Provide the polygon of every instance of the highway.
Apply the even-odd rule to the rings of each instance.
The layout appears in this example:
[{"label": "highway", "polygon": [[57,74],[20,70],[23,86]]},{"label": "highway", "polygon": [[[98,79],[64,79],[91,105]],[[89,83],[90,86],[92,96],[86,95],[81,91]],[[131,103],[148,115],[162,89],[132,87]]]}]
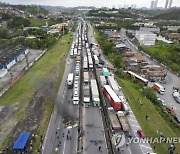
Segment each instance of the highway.
[{"label": "highway", "polygon": [[[121,151],[117,151],[114,153],[131,154],[143,154],[149,152],[153,152],[153,151],[149,144],[145,144],[139,143],[140,144],[135,143],[131,143],[131,144],[128,145],[130,146],[122,146],[124,147],[124,151],[122,147],[120,150]],[[142,129],[141,128],[136,118],[131,109],[130,110],[130,114],[127,118],[131,128],[131,131],[127,134],[125,135],[131,135],[132,137],[136,137],[138,136],[136,132],[138,129]],[[89,24],[88,23],[89,29],[88,34],[89,42],[92,43],[97,43],[96,39],[94,38],[93,31],[93,27]],[[113,66],[109,61],[105,59],[101,51],[100,50],[101,54],[101,58],[104,62],[105,60],[105,66],[108,67],[113,68]],[[100,69],[96,69],[97,71],[97,76],[100,76],[102,74],[102,70]],[[119,91],[119,95],[124,96],[123,92],[121,91]],[[128,142],[126,136],[126,143]],[[121,132],[123,132],[122,130]],[[129,107],[130,109],[130,106]]]},{"label": "highway", "polygon": [[[68,89],[66,83],[67,77],[69,73],[74,72],[75,64],[75,59],[71,59],[69,54],[67,60],[65,70],[61,85],[58,92],[57,99],[52,116],[51,117],[50,121],[45,138],[43,146],[43,154],[54,154],[52,153],[69,154],[76,153],[77,151],[77,140],[78,142],[77,135],[78,135],[77,131],[77,127],[74,127],[78,124],[79,120],[79,105],[73,105],[72,102],[72,95],[73,91],[72,89]],[[75,122],[68,127],[67,127],[63,121],[63,119],[69,119]],[[59,149],[57,153],[55,150],[55,148]],[[71,127],[74,126],[73,128]]]},{"label": "highway", "polygon": [[[166,91],[164,95],[160,95],[158,92],[157,95],[163,100],[164,100],[166,105],[171,108],[173,107],[174,110],[179,117],[180,115],[180,104],[178,104],[175,100],[172,95],[173,89],[173,87],[177,87],[180,88],[180,78],[173,73],[167,68],[167,70],[166,83],[164,84],[159,83],[164,87],[165,87]],[[138,52],[142,53],[143,57],[144,55],[145,61],[149,62],[149,64],[156,65],[161,65],[163,67],[165,66],[163,66],[156,61],[157,60],[152,60],[149,55],[143,52],[144,51],[139,51],[138,48],[127,39],[124,41],[127,46],[128,47],[130,48],[132,52]],[[120,33],[122,38],[123,40],[123,38],[127,38],[125,33],[125,29],[122,29]]]}]

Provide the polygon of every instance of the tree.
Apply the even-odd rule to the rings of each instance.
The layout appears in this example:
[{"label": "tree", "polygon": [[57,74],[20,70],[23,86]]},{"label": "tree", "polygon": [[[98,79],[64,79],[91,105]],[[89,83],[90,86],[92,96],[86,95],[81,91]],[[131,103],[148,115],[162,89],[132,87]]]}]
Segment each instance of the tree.
[{"label": "tree", "polygon": [[0,38],[5,39],[7,39],[9,36],[8,29],[0,29]]},{"label": "tree", "polygon": [[179,29],[178,27],[177,32],[180,33],[180,28]]}]

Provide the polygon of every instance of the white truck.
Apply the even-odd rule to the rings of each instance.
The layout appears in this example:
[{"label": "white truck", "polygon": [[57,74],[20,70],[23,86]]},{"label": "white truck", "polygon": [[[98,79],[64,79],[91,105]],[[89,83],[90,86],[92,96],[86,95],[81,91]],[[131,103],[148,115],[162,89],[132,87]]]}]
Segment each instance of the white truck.
[{"label": "white truck", "polygon": [[84,85],[84,92],[83,90],[84,96],[84,105],[85,107],[89,107],[90,105],[90,90],[89,83],[88,85]]},{"label": "white truck", "polygon": [[79,104],[79,87],[75,88],[73,90],[73,104],[75,105]]},{"label": "white truck", "polygon": [[67,80],[67,84],[69,89],[73,87],[74,78],[74,74],[73,73],[69,73],[68,76]]},{"label": "white truck", "polygon": [[114,78],[115,77],[109,76],[108,77],[108,83],[117,95],[119,94],[119,87],[117,83]]},{"label": "white truck", "polygon": [[154,83],[153,88],[162,95],[165,93],[165,88],[158,83]]},{"label": "white truck", "polygon": [[97,83],[95,79],[91,79],[91,90],[92,98],[93,106],[100,106],[99,92],[98,90]]},{"label": "white truck", "polygon": [[83,75],[84,79],[84,83],[88,83],[89,81],[89,72],[84,72]]},{"label": "white truck", "polygon": [[100,75],[101,86],[104,87],[102,86],[106,85],[106,78],[102,75]]},{"label": "white truck", "polygon": [[98,55],[93,55],[95,63],[97,66],[99,64],[99,60],[97,56]]}]

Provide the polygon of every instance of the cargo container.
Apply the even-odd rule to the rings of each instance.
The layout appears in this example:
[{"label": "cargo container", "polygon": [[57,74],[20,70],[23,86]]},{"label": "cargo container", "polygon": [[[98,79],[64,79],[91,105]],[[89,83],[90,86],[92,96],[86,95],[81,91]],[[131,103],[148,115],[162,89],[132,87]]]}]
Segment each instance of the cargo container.
[{"label": "cargo container", "polygon": [[124,114],[123,111],[118,111],[117,114],[119,120],[121,124],[123,131],[127,131],[126,132],[130,130],[129,123],[128,125],[127,119]]},{"label": "cargo container", "polygon": [[94,61],[97,66],[99,64],[99,60],[97,56],[98,55],[93,55]]},{"label": "cargo container", "polygon": [[91,56],[88,56],[89,69],[90,70],[94,69],[93,68],[93,62]]},{"label": "cargo container", "polygon": [[122,109],[122,104],[120,99],[119,98],[109,85],[105,85],[103,89],[103,92],[106,97],[111,105],[114,109],[115,110],[117,111]]},{"label": "cargo container", "polygon": [[74,75],[73,73],[69,73],[68,75],[67,82],[68,88],[72,88],[73,87]]},{"label": "cargo container", "polygon": [[158,83],[154,83],[153,88],[162,95],[165,93],[165,88],[159,84]]},{"label": "cargo container", "polygon": [[117,87],[119,87],[117,83],[114,78],[115,77],[109,76],[108,77],[108,83],[117,95],[119,94],[119,88]]},{"label": "cargo container", "polygon": [[84,78],[84,83],[88,83],[89,81],[89,72],[84,72],[83,76]]},{"label": "cargo container", "polygon": [[107,68],[103,68],[102,70],[102,74],[106,77],[108,77],[110,74],[109,70]]},{"label": "cargo container", "polygon": [[121,126],[117,116],[115,112],[108,111],[108,115],[112,129],[115,130],[120,130],[121,128]]},{"label": "cargo container", "polygon": [[91,79],[91,90],[92,98],[93,106],[99,106],[100,104],[99,93],[96,80],[95,79]]},{"label": "cargo container", "polygon": [[88,70],[88,63],[89,62],[85,61],[83,63],[83,68],[84,70]]},{"label": "cargo container", "polygon": [[105,77],[101,75],[100,77],[101,85],[102,87],[107,84],[106,82],[106,78]]},{"label": "cargo container", "polygon": [[84,85],[83,94],[84,92],[84,105],[85,107],[89,107],[90,105],[90,90],[89,83],[88,85]]}]

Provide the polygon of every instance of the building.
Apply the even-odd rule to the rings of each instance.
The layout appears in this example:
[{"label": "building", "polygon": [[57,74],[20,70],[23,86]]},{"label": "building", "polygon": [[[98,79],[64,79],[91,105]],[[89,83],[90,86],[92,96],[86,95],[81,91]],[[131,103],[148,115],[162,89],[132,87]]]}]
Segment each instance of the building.
[{"label": "building", "polygon": [[150,46],[155,44],[157,34],[151,33],[153,32],[145,31],[136,31],[136,32],[135,36],[141,45]]},{"label": "building", "polygon": [[138,30],[142,31],[146,31],[159,33],[160,32],[160,28],[158,27],[140,27],[140,29]]},{"label": "building", "polygon": [[29,50],[22,47],[16,47],[16,48],[2,52],[0,55],[0,77],[3,77],[5,74],[6,76],[6,74],[11,67],[16,64],[16,62],[20,61],[25,58],[25,56],[29,51]]},{"label": "building", "polygon": [[114,40],[118,40],[122,37],[120,37],[120,33],[116,32],[110,32],[108,35],[108,39],[112,41]]},{"label": "building", "polygon": [[165,9],[167,9],[168,8],[169,0],[166,0],[165,5]]},{"label": "building", "polygon": [[172,4],[173,0],[169,0],[169,4],[168,8],[171,8],[172,6]]},{"label": "building", "polygon": [[156,9],[158,4],[158,0],[155,0],[154,5],[154,9]]},{"label": "building", "polygon": [[155,0],[151,1],[151,5],[150,9],[154,9],[154,5],[155,1],[153,1]]},{"label": "building", "polygon": [[177,39],[175,40],[180,40],[180,33],[169,33],[165,35],[167,36],[165,37],[167,37],[172,40]]}]

